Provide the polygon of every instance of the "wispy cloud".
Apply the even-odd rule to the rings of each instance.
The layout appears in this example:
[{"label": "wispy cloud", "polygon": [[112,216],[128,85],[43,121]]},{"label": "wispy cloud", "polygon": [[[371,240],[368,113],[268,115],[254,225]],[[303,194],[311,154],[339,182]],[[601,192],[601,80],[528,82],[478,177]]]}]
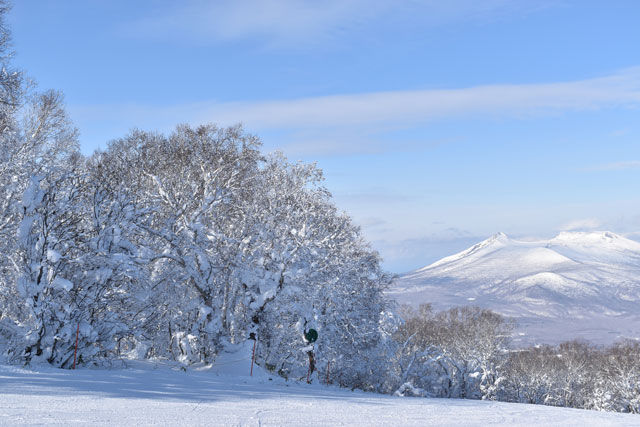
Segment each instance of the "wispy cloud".
[{"label": "wispy cloud", "polygon": [[616,171],[632,169],[640,169],[640,161],[634,160],[632,161],[625,161],[609,163],[596,166],[587,170],[589,171]]},{"label": "wispy cloud", "polygon": [[[331,0],[323,2],[288,0],[271,1],[259,0],[249,0],[243,1],[225,0],[212,2],[207,0],[190,0],[176,3],[173,7],[155,13],[128,24],[128,32],[138,36],[159,39],[184,39],[188,41],[219,42],[252,38],[261,38],[263,42],[274,44],[292,43],[295,41],[308,40],[339,29],[351,27],[377,14],[380,9],[389,8],[380,1],[371,1],[371,8],[363,8],[364,1],[349,1]],[[365,14],[356,14],[361,9]]]},{"label": "wispy cloud", "polygon": [[[312,145],[318,150],[318,142],[331,132],[334,147],[324,147],[330,152],[336,149],[354,151],[377,149],[371,146],[372,138],[368,137],[335,147],[337,129],[342,133],[369,135],[389,127],[412,127],[447,118],[476,117],[524,118],[547,114],[611,108],[636,108],[640,106],[640,67],[633,67],[605,77],[566,82],[512,85],[492,85],[464,88],[362,93],[273,101],[237,102],[206,102],[169,106],[71,106],[71,110],[80,125],[87,121],[126,123],[135,117],[135,123],[125,126],[125,131],[134,124],[143,128],[165,131],[182,122],[197,124],[211,122],[226,126],[241,122],[254,131],[275,130],[279,131],[315,133],[313,138],[297,140],[296,149],[301,152],[305,151],[301,145]],[[636,167],[636,162],[624,162],[614,167]]]},{"label": "wispy cloud", "polygon": [[328,0],[319,2],[308,0],[219,0],[214,2],[206,0],[187,0],[175,3],[173,7],[157,10],[126,24],[125,30],[128,34],[147,38],[195,41],[211,43],[251,39],[270,46],[288,46],[301,45],[334,39],[345,33],[402,20],[404,25],[427,26],[440,25],[460,21],[480,21],[517,13],[525,13],[552,3],[547,1],[532,2],[523,0],[450,0],[446,1],[432,0],[421,1],[401,0],[391,2],[384,0]]},{"label": "wispy cloud", "polygon": [[603,225],[601,221],[597,219],[593,218],[589,218],[585,219],[580,219],[571,221],[562,225],[559,229],[561,231],[585,231],[597,229]]},{"label": "wispy cloud", "polygon": [[418,152],[435,149],[444,145],[461,142],[462,138],[439,138],[433,139],[427,138],[401,139],[395,136],[390,143],[389,137],[384,137],[379,134],[379,127],[363,131],[362,127],[348,128],[343,127],[336,129],[324,129],[320,130],[316,128],[305,131],[296,130],[279,141],[278,150],[285,152],[289,156],[310,156],[314,157],[331,156],[337,153],[343,156],[367,154],[375,155],[392,151],[396,153],[405,152]]},{"label": "wispy cloud", "polygon": [[175,121],[212,121],[226,124],[244,122],[258,128],[273,128],[336,127],[362,124],[421,123],[436,119],[471,114],[497,114],[511,116],[518,116],[560,111],[593,110],[611,107],[638,107],[640,103],[640,67],[634,67],[609,76],[584,80],[554,83],[507,85],[490,85],[456,89],[416,90],[362,93],[272,101],[238,102],[204,102],[163,107],[159,106],[102,106],[84,107],[85,112],[103,115],[107,117],[135,115],[143,120],[151,118],[171,118]]},{"label": "wispy cloud", "polygon": [[513,85],[492,85],[458,89],[447,89],[383,92],[339,95],[280,101],[269,101],[250,103],[229,103],[213,106],[200,114],[201,118],[215,117],[224,122],[242,121],[264,128],[288,126],[295,127],[318,127],[389,123],[422,123],[436,119],[469,114],[495,114],[515,116],[564,111],[593,110],[617,106],[638,106],[640,102],[640,66],[611,76],[571,82]]}]

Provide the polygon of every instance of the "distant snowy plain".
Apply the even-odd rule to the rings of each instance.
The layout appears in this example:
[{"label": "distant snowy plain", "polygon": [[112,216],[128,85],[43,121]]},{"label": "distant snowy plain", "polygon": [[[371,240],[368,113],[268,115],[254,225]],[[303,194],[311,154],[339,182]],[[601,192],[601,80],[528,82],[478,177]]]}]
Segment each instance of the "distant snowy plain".
[{"label": "distant snowy plain", "polygon": [[[318,383],[317,377],[311,385],[274,378],[256,366],[253,377],[248,376],[249,363],[247,359],[223,363],[224,357],[218,366],[191,368],[186,371],[160,363],[148,362],[130,362],[117,369],[80,369],[73,371],[42,367],[30,370],[0,364],[0,426],[41,425],[143,426],[152,425],[193,426],[480,426],[640,426],[640,415],[609,413],[533,405],[450,399],[436,399],[412,397],[396,397],[341,389]],[[229,359],[237,359],[239,355],[230,355]]]}]

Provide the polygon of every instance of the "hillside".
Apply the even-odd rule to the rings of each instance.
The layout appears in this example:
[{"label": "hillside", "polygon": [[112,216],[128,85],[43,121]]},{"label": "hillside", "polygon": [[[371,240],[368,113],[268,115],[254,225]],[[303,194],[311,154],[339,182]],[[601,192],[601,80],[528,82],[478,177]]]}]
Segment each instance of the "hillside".
[{"label": "hillside", "polygon": [[409,304],[432,303],[435,309],[443,309],[463,305],[477,305],[517,319],[518,323],[513,339],[525,343],[556,343],[567,339],[582,338],[598,343],[610,343],[621,338],[640,338],[640,243],[610,232],[563,232],[551,239],[536,241],[518,241],[500,233],[464,251],[397,278],[389,294],[400,302]]}]

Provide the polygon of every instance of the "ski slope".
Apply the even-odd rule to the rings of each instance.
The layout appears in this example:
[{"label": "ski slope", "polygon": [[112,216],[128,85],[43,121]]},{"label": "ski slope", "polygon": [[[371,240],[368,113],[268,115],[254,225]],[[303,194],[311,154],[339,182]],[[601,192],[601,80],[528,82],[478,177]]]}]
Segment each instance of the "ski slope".
[{"label": "ski slope", "polygon": [[136,426],[159,425],[184,426],[470,426],[531,426],[542,425],[565,426],[640,426],[640,415],[609,413],[532,405],[463,400],[396,397],[341,389],[319,384],[300,384],[271,377],[256,367],[253,378],[248,376],[248,361],[240,360],[229,370],[230,364],[223,365],[223,369],[211,366],[184,370],[152,362],[140,362],[112,370],[82,369],[74,371],[45,368],[30,370],[0,365],[0,425],[95,426]]},{"label": "ski slope", "polygon": [[640,243],[610,232],[564,232],[551,239],[538,241],[518,241],[500,233],[468,249],[398,278],[389,294],[400,302],[409,304],[432,303],[435,309],[447,309],[455,306],[474,305],[490,309],[518,320],[515,338],[525,344],[555,343],[580,337],[604,345],[623,338],[640,339]]}]

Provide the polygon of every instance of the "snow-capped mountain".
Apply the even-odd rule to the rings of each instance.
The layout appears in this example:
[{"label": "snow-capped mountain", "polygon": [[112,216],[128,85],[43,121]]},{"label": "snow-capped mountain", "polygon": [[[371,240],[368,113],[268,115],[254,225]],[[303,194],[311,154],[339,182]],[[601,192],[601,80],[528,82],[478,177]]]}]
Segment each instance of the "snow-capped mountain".
[{"label": "snow-capped mountain", "polygon": [[399,277],[389,293],[397,302],[412,304],[431,303],[436,310],[465,305],[478,305],[517,319],[515,339],[527,344],[540,342],[553,343],[575,338],[583,338],[598,343],[610,343],[621,338],[640,338],[640,243],[610,232],[563,232],[550,240],[534,241],[517,241],[500,233],[466,250]]}]

